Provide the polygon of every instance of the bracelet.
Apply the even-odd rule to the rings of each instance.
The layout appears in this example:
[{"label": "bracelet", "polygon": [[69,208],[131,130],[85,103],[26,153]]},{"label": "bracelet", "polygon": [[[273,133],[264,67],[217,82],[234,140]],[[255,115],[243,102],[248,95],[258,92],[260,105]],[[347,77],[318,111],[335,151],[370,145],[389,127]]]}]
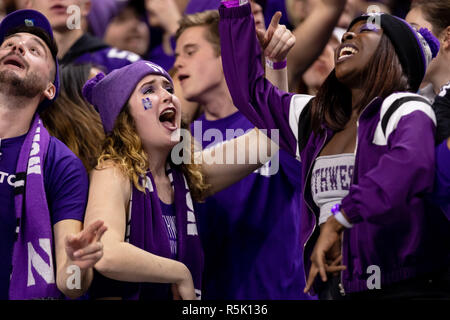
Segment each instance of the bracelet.
[{"label": "bracelet", "polygon": [[278,70],[283,69],[287,67],[287,60],[285,59],[284,61],[278,62],[274,62],[268,59],[266,59],[266,65],[272,69],[274,70]]},{"label": "bracelet", "polygon": [[337,221],[341,224],[346,228],[349,229],[353,227],[353,224],[349,223],[348,221],[345,217],[340,210],[341,206],[340,204],[336,204],[331,208],[331,212]]}]

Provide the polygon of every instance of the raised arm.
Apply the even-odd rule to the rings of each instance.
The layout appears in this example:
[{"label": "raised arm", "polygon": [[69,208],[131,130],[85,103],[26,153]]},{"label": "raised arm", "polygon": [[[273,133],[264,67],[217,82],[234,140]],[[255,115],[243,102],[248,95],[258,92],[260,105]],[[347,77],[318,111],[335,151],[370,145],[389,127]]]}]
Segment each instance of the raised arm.
[{"label": "raised arm", "polygon": [[287,61],[287,56],[289,52],[295,44],[295,38],[289,30],[284,25],[280,26],[279,22],[281,18],[281,12],[277,11],[272,18],[272,20],[267,30],[256,29],[256,31],[260,45],[264,53],[266,65],[265,72],[266,70],[266,78],[275,86],[282,91],[289,91]]},{"label": "raised arm", "polygon": [[101,260],[96,264],[95,268],[106,277],[116,280],[130,282],[140,282],[173,283],[178,287],[178,291],[183,299],[196,299],[192,278],[189,270],[183,263],[155,255],[124,241],[126,226],[126,212],[131,195],[131,183],[116,167],[112,166],[92,172],[88,203],[85,220],[86,226],[99,218],[104,221],[108,228],[103,237],[104,254]]},{"label": "raised arm", "polygon": [[219,9],[221,20],[219,26],[224,74],[235,106],[257,127],[263,129],[279,129],[280,147],[295,155],[296,151],[296,138],[289,125],[289,116],[292,94],[281,91],[264,78],[264,70],[260,63],[262,54],[255,30],[254,21],[249,3],[241,6],[227,8],[222,5]]},{"label": "raised arm", "polygon": [[345,7],[347,0],[316,0],[313,4],[314,6],[311,12],[304,22],[297,26],[293,33],[296,39],[296,43],[288,55],[288,75],[290,84],[297,78],[303,74],[308,68],[319,56],[325,47]]}]

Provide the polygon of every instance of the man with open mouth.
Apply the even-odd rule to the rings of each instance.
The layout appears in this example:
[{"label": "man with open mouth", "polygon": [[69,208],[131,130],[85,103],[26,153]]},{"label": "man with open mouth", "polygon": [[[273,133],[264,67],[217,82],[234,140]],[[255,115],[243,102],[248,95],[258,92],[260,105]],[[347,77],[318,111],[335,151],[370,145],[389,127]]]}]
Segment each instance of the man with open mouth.
[{"label": "man with open mouth", "polygon": [[[100,239],[106,228],[101,221],[97,221],[81,232],[88,187],[87,174],[80,160],[61,142],[48,134],[39,117],[41,111],[50,107],[59,90],[57,48],[50,25],[45,16],[34,10],[19,10],[7,16],[0,25],[0,253],[2,260],[0,270],[0,299],[57,299],[66,296],[73,298],[83,295],[89,287],[93,274],[92,267],[103,255]],[[79,275],[80,285],[72,288],[67,280],[75,272]]]}]

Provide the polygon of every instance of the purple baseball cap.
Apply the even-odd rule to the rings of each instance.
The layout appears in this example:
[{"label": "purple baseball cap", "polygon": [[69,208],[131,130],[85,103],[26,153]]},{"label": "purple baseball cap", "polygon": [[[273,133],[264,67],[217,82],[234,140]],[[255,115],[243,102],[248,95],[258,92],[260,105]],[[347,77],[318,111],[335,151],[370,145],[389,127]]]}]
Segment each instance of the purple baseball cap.
[{"label": "purple baseball cap", "polygon": [[149,61],[142,60],[113,71],[107,75],[100,73],[95,77],[87,81],[83,88],[83,95],[87,101],[91,104],[98,110],[104,129],[105,133],[109,133],[113,130],[116,119],[127,102],[138,84],[146,75],[159,75],[164,77],[173,83],[172,79],[168,73],[161,67]]},{"label": "purple baseball cap", "polygon": [[[0,26],[0,45],[4,42],[5,38],[9,33],[12,29],[22,26],[31,27],[37,27],[43,29],[44,32],[48,34],[51,40],[54,40],[53,33],[51,26],[49,22],[45,16],[39,12],[35,10],[27,9],[15,11],[9,14],[1,21]],[[53,82],[56,90],[55,97],[51,100],[46,99],[39,105],[38,110],[40,111],[50,105],[55,100],[58,95],[60,90],[59,69],[58,60],[56,56],[57,52],[52,52],[55,63],[56,70],[55,74],[55,78]]]}]

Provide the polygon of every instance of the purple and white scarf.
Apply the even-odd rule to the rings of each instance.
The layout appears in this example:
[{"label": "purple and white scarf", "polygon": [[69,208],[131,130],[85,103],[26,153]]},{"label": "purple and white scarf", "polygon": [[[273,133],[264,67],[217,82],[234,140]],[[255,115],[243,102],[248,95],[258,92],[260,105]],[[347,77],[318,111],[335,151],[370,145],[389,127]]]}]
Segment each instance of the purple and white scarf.
[{"label": "purple and white scarf", "polygon": [[54,249],[52,226],[46,196],[43,173],[44,163],[49,145],[50,137],[37,113],[33,119],[31,127],[21,148],[16,170],[15,193],[15,210],[17,222],[16,235],[16,240],[14,244],[12,262],[12,269],[9,292],[9,299],[14,300],[37,299],[57,299],[63,297],[56,285],[55,261],[53,257]]},{"label": "purple and white scarf", "polygon": [[[155,183],[150,171],[142,181],[145,188],[145,193],[138,190],[133,186],[132,199],[130,203],[130,213],[127,228],[126,240],[137,247],[162,257],[171,258],[170,244],[167,229],[165,225]],[[174,198],[176,217],[178,260],[186,265],[192,274],[197,299],[201,298],[201,280],[203,269],[203,252],[198,234],[192,199],[187,182],[183,174],[176,168],[172,169],[168,165],[167,174],[174,190]],[[138,284],[128,284],[125,288],[123,299],[169,299],[171,295],[170,284],[144,283]]]}]

